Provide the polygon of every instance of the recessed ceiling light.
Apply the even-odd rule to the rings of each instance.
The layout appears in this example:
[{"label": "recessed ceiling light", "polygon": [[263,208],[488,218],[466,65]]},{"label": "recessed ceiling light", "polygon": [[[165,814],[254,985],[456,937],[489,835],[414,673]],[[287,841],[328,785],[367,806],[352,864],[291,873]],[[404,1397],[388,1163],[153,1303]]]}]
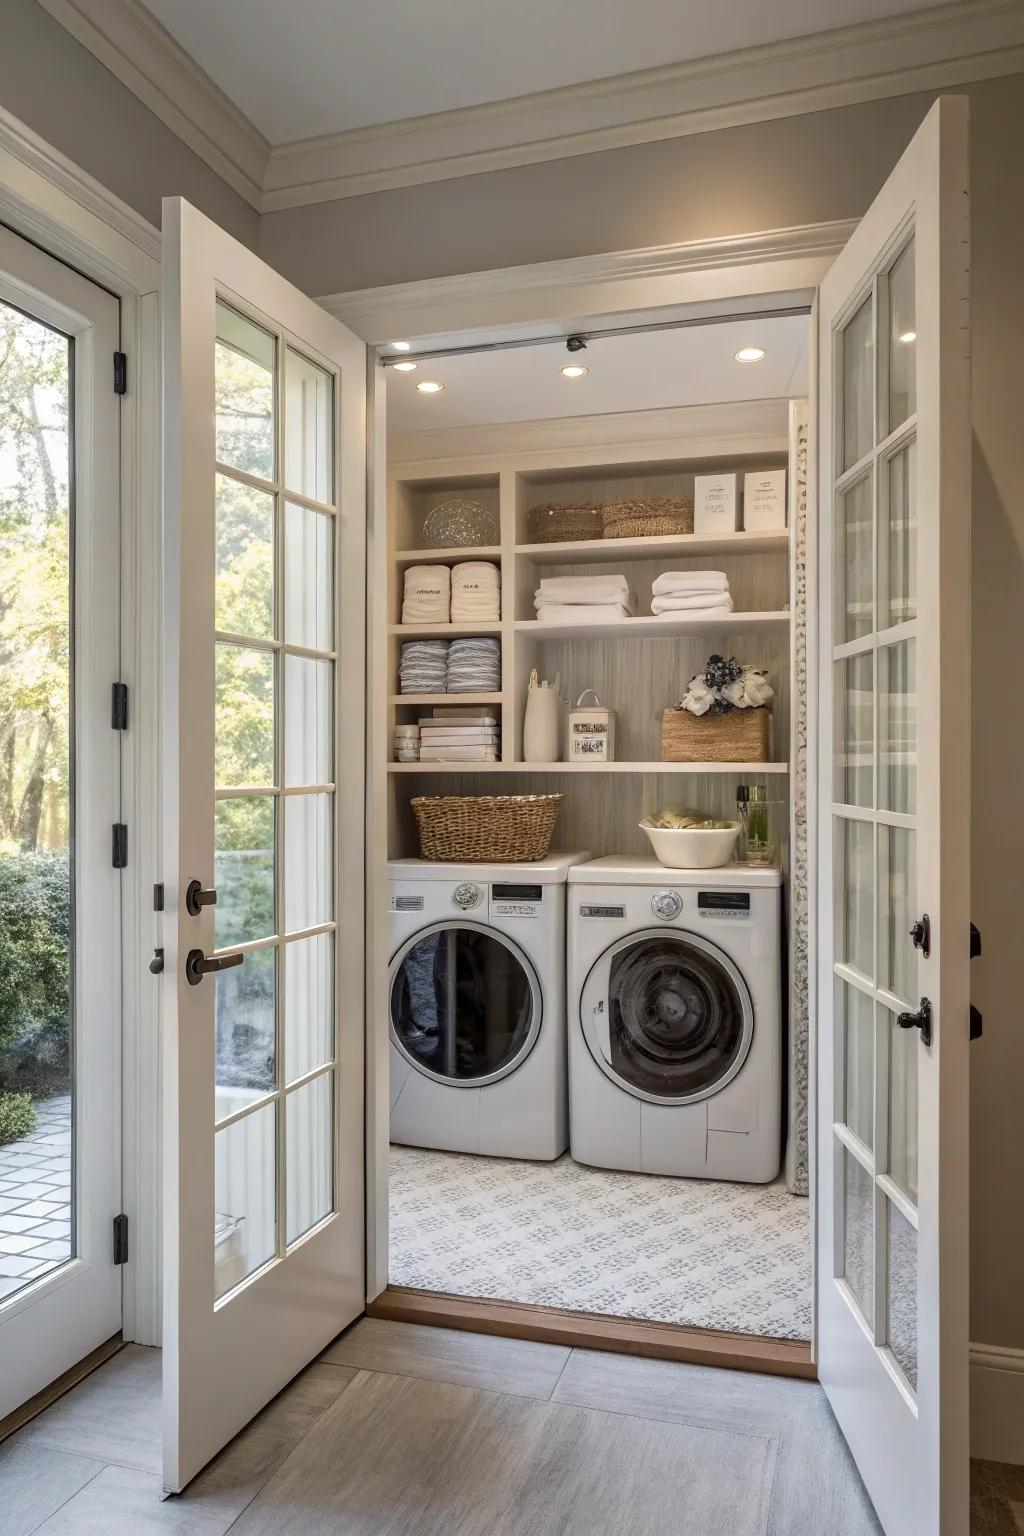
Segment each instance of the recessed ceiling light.
[{"label": "recessed ceiling light", "polygon": [[441,392],[444,386],[440,382],[433,380],[423,380],[417,384],[416,388],[419,392],[427,394],[435,394]]},{"label": "recessed ceiling light", "polygon": [[736,352],[735,359],[741,362],[754,362],[762,360],[766,355],[765,349],[755,346],[745,346]]},{"label": "recessed ceiling light", "polygon": [[392,366],[395,371],[400,372],[408,372],[415,371],[419,365],[415,361],[409,360],[404,360],[394,363]]},{"label": "recessed ceiling light", "polygon": [[391,344],[396,351],[403,352],[410,351],[411,345],[408,341],[401,340],[399,341],[393,341]]},{"label": "recessed ceiling light", "polygon": [[584,366],[576,364],[571,364],[562,367],[560,371],[563,377],[570,379],[576,379],[588,374],[588,369]]},{"label": "recessed ceiling light", "polygon": [[907,344],[913,343],[917,338],[917,333],[913,330],[909,330],[899,335],[898,339],[900,343]]}]

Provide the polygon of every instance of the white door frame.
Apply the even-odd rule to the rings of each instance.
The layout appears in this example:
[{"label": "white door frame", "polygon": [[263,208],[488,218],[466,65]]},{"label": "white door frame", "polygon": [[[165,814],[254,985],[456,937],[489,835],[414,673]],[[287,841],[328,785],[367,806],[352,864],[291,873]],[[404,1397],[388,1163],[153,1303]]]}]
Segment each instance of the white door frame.
[{"label": "white door frame", "polygon": [[147,966],[160,939],[153,907],[153,883],[159,879],[158,729],[160,544],[158,419],[160,238],[151,225],[7,112],[0,108],[0,221],[117,296],[121,304],[121,347],[128,357],[128,389],[121,406],[122,680],[129,684],[129,726],[123,747],[123,809],[129,828],[129,864],[123,874],[122,989],[122,1208],[129,1218],[129,1259],[123,1270],[123,1338],[158,1343],[160,1214],[158,1189],[159,1045],[158,987]]}]

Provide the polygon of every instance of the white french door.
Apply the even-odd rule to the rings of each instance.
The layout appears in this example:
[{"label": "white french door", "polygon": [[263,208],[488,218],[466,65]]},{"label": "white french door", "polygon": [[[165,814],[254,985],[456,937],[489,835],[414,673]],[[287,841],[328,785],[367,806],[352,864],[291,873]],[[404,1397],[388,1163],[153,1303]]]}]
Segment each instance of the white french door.
[{"label": "white french door", "polygon": [[968,1524],[969,639],[970,499],[967,105],[960,97],[938,100],[822,285],[819,310],[820,628],[818,1099],[818,1364],[820,1377],[888,1536],[960,1536]]},{"label": "white french door", "polygon": [[364,1306],[363,989],[365,504],[365,347],[351,333],[185,202],[164,202],[165,323],[166,805],[169,922],[165,1051],[165,1487],[177,1491]]},{"label": "white french door", "polygon": [[121,965],[120,872],[113,867],[112,830],[120,821],[120,733],[111,728],[111,686],[119,677],[119,404],[114,388],[114,355],[120,345],[118,299],[5,228],[0,228],[0,1419],[120,1330],[122,1270],[114,1263],[113,1224],[121,1209],[120,1085]]}]

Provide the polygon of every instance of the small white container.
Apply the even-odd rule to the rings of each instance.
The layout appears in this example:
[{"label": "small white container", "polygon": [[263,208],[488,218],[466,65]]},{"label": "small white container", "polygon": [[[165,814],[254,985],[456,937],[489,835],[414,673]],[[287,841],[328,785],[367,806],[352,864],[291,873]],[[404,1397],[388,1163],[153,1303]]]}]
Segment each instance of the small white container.
[{"label": "small white container", "polygon": [[545,763],[557,761],[559,757],[559,712],[560,702],[556,689],[551,686],[531,685],[528,690],[523,729],[523,761],[528,762]]},{"label": "small white container", "polygon": [[733,861],[740,825],[738,820],[721,829],[679,828],[653,828],[640,823],[650,842],[656,858],[664,867],[682,869],[705,869],[721,867]]},{"label": "small white container", "polygon": [[[565,759],[569,762],[614,762],[615,724],[615,712],[606,706],[602,706],[595,691],[589,688],[579,696],[576,706],[568,711],[566,730]],[[589,695],[593,704],[586,704]]]},{"label": "small white container", "polygon": [[704,535],[738,531],[740,525],[740,514],[738,478],[736,473],[694,475],[694,533]]},{"label": "small white container", "polygon": [[787,524],[786,501],[786,470],[782,468],[744,474],[743,525],[747,532],[761,532],[785,529]]}]

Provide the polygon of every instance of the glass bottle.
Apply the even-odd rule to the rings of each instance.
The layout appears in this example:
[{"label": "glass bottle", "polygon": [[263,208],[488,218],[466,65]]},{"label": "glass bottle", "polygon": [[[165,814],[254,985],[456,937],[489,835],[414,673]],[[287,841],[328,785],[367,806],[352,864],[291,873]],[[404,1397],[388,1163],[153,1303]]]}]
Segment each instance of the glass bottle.
[{"label": "glass bottle", "polygon": [[746,784],[737,786],[737,813],[741,825],[739,857],[742,862],[763,864],[773,862],[775,847],[771,834],[767,788],[764,784]]}]

